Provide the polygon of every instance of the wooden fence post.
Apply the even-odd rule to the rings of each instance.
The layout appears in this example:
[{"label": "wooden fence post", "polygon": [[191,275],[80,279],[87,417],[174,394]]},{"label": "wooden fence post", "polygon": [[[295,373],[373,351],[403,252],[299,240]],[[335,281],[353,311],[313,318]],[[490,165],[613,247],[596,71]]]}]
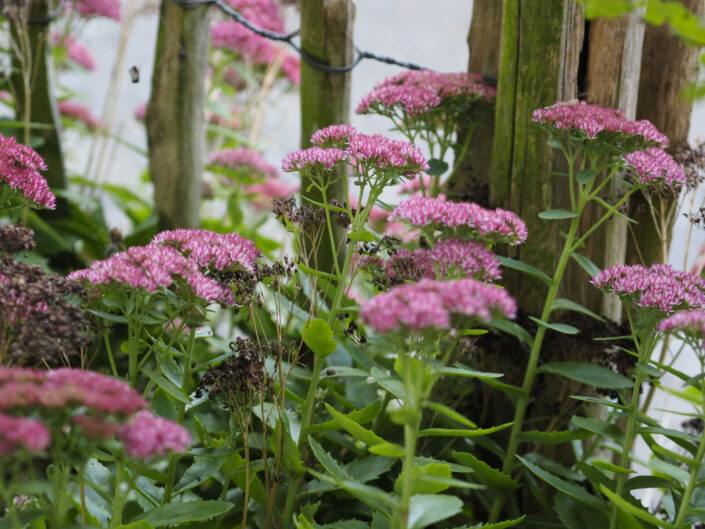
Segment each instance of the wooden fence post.
[{"label": "wooden fence post", "polygon": [[[18,136],[18,140],[26,144],[30,142],[30,122],[50,126],[45,128],[38,128],[31,131],[32,136],[41,138],[42,142],[35,150],[44,158],[48,168],[44,175],[51,188],[66,188],[67,180],[61,143],[61,123],[53,90],[53,60],[51,50],[49,16],[54,7],[49,0],[35,0],[28,5],[26,13],[18,13],[16,17],[10,15],[11,37],[15,43],[12,60],[13,70],[10,80],[14,94],[16,120],[25,122],[24,134]],[[62,218],[68,216],[68,204],[64,199],[58,198],[56,210],[42,212],[48,218]]]},{"label": "wooden fence post", "polygon": [[[674,151],[687,145],[693,102],[682,93],[697,80],[699,49],[685,44],[678,38],[670,34],[667,26],[648,26],[645,31],[639,88],[639,102],[636,113],[638,119],[650,119],[670,140],[670,152]],[[665,244],[663,244],[643,196],[637,195],[632,199],[631,208],[633,216],[639,223],[633,226],[628,239],[627,262],[649,264],[668,261],[668,244],[677,212],[672,206],[673,200],[664,200],[664,209],[672,211],[665,215]],[[682,0],[683,5],[702,19],[705,15],[705,0]]]},{"label": "wooden fence post", "polygon": [[154,183],[156,208],[159,216],[159,224],[161,229],[170,229],[178,227],[195,228],[200,225],[199,212],[201,199],[202,173],[205,160],[205,129],[204,118],[205,96],[205,81],[210,39],[208,4],[186,9],[173,0],[162,0],[161,4],[152,89],[146,116],[150,174]]},{"label": "wooden fence post", "polygon": [[[353,41],[354,5],[352,0],[301,0],[301,46],[305,54],[320,63],[335,67],[345,66],[353,61]],[[350,114],[350,85],[351,73],[327,73],[314,68],[302,59],[300,88],[301,98],[301,144],[303,148],[310,146],[310,137],[318,129],[335,124],[349,123]],[[334,269],[333,252],[329,237],[323,236],[312,258],[312,265],[321,271],[330,272]],[[328,188],[327,199],[333,198],[343,202],[345,199],[342,178]],[[320,202],[323,196],[315,189],[307,190],[309,183],[302,178],[301,187],[301,196]],[[344,246],[341,240],[342,231],[335,226],[334,237],[338,259],[343,260]],[[306,255],[310,254],[312,249],[306,249]]]}]

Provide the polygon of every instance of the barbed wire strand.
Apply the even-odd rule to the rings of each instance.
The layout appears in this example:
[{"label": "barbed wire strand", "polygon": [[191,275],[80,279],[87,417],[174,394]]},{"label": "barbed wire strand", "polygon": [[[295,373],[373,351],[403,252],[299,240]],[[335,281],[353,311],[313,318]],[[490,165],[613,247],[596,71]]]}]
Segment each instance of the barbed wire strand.
[{"label": "barbed wire strand", "polygon": [[[309,66],[324,73],[339,74],[350,72],[365,59],[373,60],[382,63],[401,67],[410,70],[432,70],[415,63],[404,61],[391,57],[381,55],[355,47],[355,57],[351,63],[343,66],[332,66],[324,63],[301,48],[294,40],[300,33],[300,29],[284,34],[271,31],[258,27],[245,18],[242,14],[221,0],[170,0],[184,9],[193,9],[203,5],[212,5],[232,19],[261,37],[274,41],[282,42],[294,49]],[[27,21],[31,24],[46,25],[50,23],[60,15],[67,0],[60,0],[55,10],[46,17],[31,18]],[[497,78],[483,75],[483,81],[492,86],[497,86]]]}]

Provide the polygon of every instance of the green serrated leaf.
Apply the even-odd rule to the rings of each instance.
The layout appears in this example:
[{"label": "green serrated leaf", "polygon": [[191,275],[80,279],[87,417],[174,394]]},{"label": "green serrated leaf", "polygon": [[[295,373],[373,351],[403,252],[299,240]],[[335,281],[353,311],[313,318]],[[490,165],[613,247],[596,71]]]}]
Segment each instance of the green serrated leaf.
[{"label": "green serrated leaf", "polygon": [[595,364],[580,362],[554,362],[541,365],[536,371],[540,373],[550,373],[562,376],[566,378],[597,387],[612,389],[625,389],[633,387],[633,382],[627,377],[602,366]]},{"label": "green serrated leaf", "polygon": [[665,529],[674,529],[673,524],[661,519],[659,519],[649,513],[647,510],[641,509],[620,497],[614,492],[607,487],[601,484],[600,490],[611,502],[615,504],[621,509],[644,521]]},{"label": "green serrated leaf", "polygon": [[571,256],[587,273],[591,278],[595,276],[600,273],[600,268],[595,265],[590,259],[580,254],[573,252]]},{"label": "green serrated leaf", "polygon": [[421,437],[430,436],[453,437],[475,437],[487,435],[500,431],[511,426],[514,423],[506,423],[501,425],[489,428],[467,429],[432,428],[423,429],[419,431],[418,436]]},{"label": "green serrated leaf", "polygon": [[328,324],[322,319],[316,318],[307,323],[303,330],[303,339],[305,344],[317,355],[325,358],[334,352],[337,346],[333,336],[333,332]]},{"label": "green serrated leaf", "polygon": [[184,404],[188,404],[189,402],[188,396],[184,394],[182,390],[163,376],[144,366],[142,370],[155,384],[174,399]]},{"label": "green serrated leaf", "polygon": [[592,433],[584,430],[575,429],[577,430],[568,430],[547,432],[541,431],[524,431],[518,434],[519,440],[526,442],[541,444],[560,444],[574,440],[586,439],[592,435]]},{"label": "green serrated leaf", "polygon": [[557,220],[568,219],[573,218],[578,216],[578,213],[573,211],[562,209],[555,209],[543,211],[538,214],[538,217],[545,220]]},{"label": "green serrated leaf", "polygon": [[624,444],[624,435],[621,429],[615,425],[606,421],[594,418],[590,418],[575,416],[570,420],[575,426],[591,432],[611,438],[620,444]]},{"label": "green serrated leaf", "polygon": [[512,490],[520,487],[519,483],[509,476],[490,466],[470,453],[453,451],[451,454],[460,463],[474,470],[474,476],[491,488],[503,490]]},{"label": "green serrated leaf", "polygon": [[461,511],[463,504],[461,500],[454,496],[435,494],[416,494],[411,497],[407,525],[408,529],[421,529],[427,526],[455,515]]}]

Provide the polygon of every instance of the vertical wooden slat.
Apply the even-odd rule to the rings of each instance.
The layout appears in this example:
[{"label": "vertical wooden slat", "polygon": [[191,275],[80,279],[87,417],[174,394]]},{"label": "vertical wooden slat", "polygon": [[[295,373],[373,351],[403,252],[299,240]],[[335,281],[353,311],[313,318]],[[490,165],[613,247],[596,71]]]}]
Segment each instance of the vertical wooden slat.
[{"label": "vertical wooden slat", "polygon": [[[638,119],[647,119],[654,123],[671,141],[669,150],[673,151],[685,146],[687,142],[693,105],[693,101],[683,95],[684,90],[697,79],[699,48],[685,45],[681,40],[670,34],[667,26],[648,26],[645,32],[639,88],[639,101],[636,112]],[[636,195],[631,205],[634,217],[638,222],[628,239],[627,261],[631,263],[643,263],[647,265],[658,262],[667,262],[667,251],[663,251],[660,238],[643,197]],[[705,15],[705,0],[683,0],[682,4],[702,19]],[[665,220],[667,225],[666,238],[670,238],[676,211]],[[665,209],[669,208],[673,201],[665,201]]]},{"label": "vertical wooden slat", "polygon": [[[352,0],[301,0],[301,46],[305,53],[319,62],[329,66],[340,67],[351,63],[353,59],[353,40],[354,6]],[[303,148],[310,146],[310,137],[318,129],[335,124],[348,123],[350,119],[350,73],[327,73],[314,68],[302,60],[300,89],[301,97],[301,144]],[[334,270],[334,253],[342,260],[341,230],[334,226],[336,253],[332,248],[329,237],[324,233],[312,262],[319,270],[330,272]],[[344,201],[343,181],[341,180],[328,187],[326,198]],[[322,200],[321,193],[315,189],[307,190],[309,183],[302,179],[302,195],[318,202]]]},{"label": "vertical wooden slat", "polygon": [[201,185],[203,165],[205,160],[205,129],[204,120],[206,67],[210,40],[208,5],[202,5],[192,9],[184,9],[171,0],[162,0],[151,94],[147,110],[147,129],[150,173],[155,187],[155,201],[161,229],[169,229],[179,227],[195,228],[199,226],[199,210],[201,199]]}]

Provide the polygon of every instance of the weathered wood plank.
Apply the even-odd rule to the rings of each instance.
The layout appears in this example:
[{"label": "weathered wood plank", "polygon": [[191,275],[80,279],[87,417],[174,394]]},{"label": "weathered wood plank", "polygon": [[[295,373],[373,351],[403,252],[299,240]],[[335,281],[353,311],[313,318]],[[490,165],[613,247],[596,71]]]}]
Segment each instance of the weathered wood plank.
[{"label": "weathered wood plank", "polygon": [[[352,0],[301,0],[301,45],[306,54],[329,66],[343,66],[353,61],[353,33],[355,9]],[[310,137],[316,130],[333,124],[348,123],[350,119],[350,85],[351,73],[328,73],[315,69],[302,60],[300,89],[301,97],[301,144],[303,148],[310,146]],[[314,257],[315,263],[310,263],[320,270],[329,272],[334,269],[332,248],[328,237],[324,235]],[[326,198],[344,201],[343,181],[339,180],[328,188]],[[302,180],[302,195],[319,202],[322,198],[321,193],[315,189],[307,190],[308,184],[307,180]],[[340,230],[335,226],[335,238],[338,258],[342,260],[343,252]]]},{"label": "weathered wood plank", "polygon": [[202,173],[205,160],[205,127],[204,122],[205,84],[208,50],[210,39],[208,6],[204,5],[191,9],[184,9],[170,0],[162,0],[151,94],[146,115],[150,173],[155,186],[155,201],[161,229],[169,229],[179,227],[195,228],[199,226],[199,211],[201,199]]}]

